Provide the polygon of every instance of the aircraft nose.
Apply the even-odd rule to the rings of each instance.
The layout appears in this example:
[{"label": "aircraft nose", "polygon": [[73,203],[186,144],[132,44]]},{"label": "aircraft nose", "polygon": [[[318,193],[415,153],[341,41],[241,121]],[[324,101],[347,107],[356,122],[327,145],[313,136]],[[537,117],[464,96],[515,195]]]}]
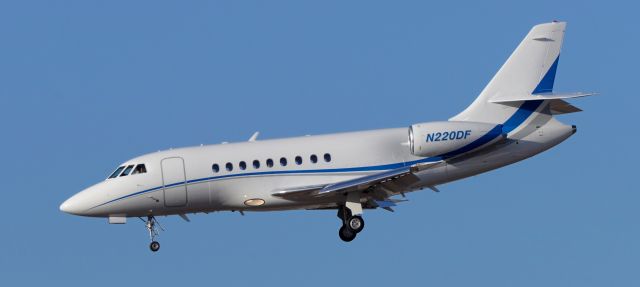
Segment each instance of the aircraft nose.
[{"label": "aircraft nose", "polygon": [[60,206],[60,210],[66,213],[72,213],[72,204],[70,199],[66,199]]},{"label": "aircraft nose", "polygon": [[86,212],[89,207],[79,195],[81,194],[76,194],[62,203],[59,208],[63,212],[75,215],[82,215]]}]

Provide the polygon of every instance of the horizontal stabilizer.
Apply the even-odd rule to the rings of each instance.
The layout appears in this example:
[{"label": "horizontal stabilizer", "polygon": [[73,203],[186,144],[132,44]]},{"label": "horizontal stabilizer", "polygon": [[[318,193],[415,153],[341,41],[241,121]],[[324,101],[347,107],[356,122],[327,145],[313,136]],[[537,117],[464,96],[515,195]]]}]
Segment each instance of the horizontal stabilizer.
[{"label": "horizontal stabilizer", "polygon": [[550,110],[552,115],[565,114],[570,113],[581,112],[582,110],[561,99],[557,99],[559,100],[552,100],[550,103]]},{"label": "horizontal stabilizer", "polygon": [[503,96],[497,96],[489,100],[489,102],[496,103],[508,103],[525,101],[544,100],[557,100],[577,98],[595,95],[598,93],[589,93],[577,92],[575,93],[538,93],[529,95]]}]

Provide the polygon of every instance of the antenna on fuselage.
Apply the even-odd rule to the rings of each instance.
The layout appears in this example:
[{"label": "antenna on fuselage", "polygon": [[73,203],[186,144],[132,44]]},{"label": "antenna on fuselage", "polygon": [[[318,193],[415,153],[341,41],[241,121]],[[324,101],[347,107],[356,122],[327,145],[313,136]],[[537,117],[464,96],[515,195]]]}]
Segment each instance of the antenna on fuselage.
[{"label": "antenna on fuselage", "polygon": [[248,141],[251,142],[257,141],[256,140],[260,133],[258,132],[260,131],[256,131],[249,139]]}]

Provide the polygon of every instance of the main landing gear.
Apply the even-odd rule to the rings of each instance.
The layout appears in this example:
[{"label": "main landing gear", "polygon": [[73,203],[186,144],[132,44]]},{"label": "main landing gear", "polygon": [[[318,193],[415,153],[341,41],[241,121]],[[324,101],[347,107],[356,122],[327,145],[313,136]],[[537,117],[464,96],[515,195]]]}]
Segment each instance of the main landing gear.
[{"label": "main landing gear", "polygon": [[347,196],[344,205],[339,205],[337,216],[342,220],[342,225],[339,231],[339,236],[343,241],[348,242],[354,240],[357,234],[363,230],[364,226],[364,221],[361,216],[363,213],[362,205],[360,201],[361,197],[361,192],[351,192],[347,194]]},{"label": "main landing gear", "polygon": [[357,234],[363,230],[364,226],[364,222],[363,218],[359,215],[353,215],[351,210],[344,206],[340,206],[338,209],[338,216],[342,221],[342,225],[339,230],[339,235],[340,239],[346,242],[350,242],[355,239]]},{"label": "main landing gear", "polygon": [[150,250],[153,252],[157,252],[160,248],[160,243],[156,241],[156,236],[157,238],[159,234],[159,230],[155,227],[157,226],[160,230],[164,231],[164,230],[160,225],[158,221],[156,220],[154,216],[150,215],[148,217],[147,215],[147,220],[140,218],[145,224],[145,226],[148,230],[151,242],[149,246]]}]

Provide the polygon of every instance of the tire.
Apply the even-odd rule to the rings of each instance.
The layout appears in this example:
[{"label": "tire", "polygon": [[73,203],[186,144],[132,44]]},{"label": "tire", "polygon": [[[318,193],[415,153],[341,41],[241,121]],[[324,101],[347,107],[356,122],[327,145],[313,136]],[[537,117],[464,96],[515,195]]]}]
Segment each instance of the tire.
[{"label": "tire", "polygon": [[151,251],[153,252],[157,252],[160,248],[160,246],[159,242],[155,241],[151,242],[149,246]]},{"label": "tire", "polygon": [[364,227],[364,221],[362,217],[360,216],[351,216],[347,222],[348,228],[355,233],[358,233],[362,231]]},{"label": "tire", "polygon": [[339,235],[340,239],[346,242],[350,242],[354,240],[357,234],[345,226],[344,225],[340,228],[339,233]]}]

